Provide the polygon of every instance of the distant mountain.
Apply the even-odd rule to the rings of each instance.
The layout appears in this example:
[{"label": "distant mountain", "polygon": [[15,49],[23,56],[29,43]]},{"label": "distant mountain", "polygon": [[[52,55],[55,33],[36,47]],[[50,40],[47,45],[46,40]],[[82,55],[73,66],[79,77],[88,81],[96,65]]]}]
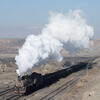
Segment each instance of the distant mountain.
[{"label": "distant mountain", "polygon": [[[18,52],[18,49],[21,48],[21,47],[23,44],[25,40],[23,39],[0,39],[0,55],[3,54],[1,55],[8,54],[15,54],[15,56]],[[93,39],[93,44],[91,45],[89,50],[82,50],[76,54],[79,56],[98,56],[96,55],[100,56],[100,40],[99,39],[97,40],[96,38],[94,41]],[[67,56],[69,56],[68,52],[65,50],[63,50],[62,55]]]}]

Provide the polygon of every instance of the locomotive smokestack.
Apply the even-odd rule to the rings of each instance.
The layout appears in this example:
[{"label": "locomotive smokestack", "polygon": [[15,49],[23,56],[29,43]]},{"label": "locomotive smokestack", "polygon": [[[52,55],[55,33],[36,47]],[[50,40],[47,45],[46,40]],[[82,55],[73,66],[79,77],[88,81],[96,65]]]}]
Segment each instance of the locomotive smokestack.
[{"label": "locomotive smokestack", "polygon": [[72,10],[67,13],[68,14],[58,13],[54,13],[52,12],[50,16],[48,24],[46,24],[41,33],[42,34],[36,35],[30,35],[27,37],[25,42],[21,49],[19,49],[19,53],[16,57],[15,59],[18,66],[18,70],[16,71],[18,75],[22,75],[23,76],[26,71],[29,74],[31,74],[32,67],[33,67],[38,64],[42,61],[47,61],[45,60],[51,57],[51,56],[58,61],[60,61],[64,58],[61,55],[61,51],[64,49],[68,50],[71,53],[75,52],[78,50],[85,48],[89,48],[90,40],[93,36],[93,28],[87,24],[87,23],[86,19],[82,16],[83,14],[81,10],[77,10],[73,11]]}]

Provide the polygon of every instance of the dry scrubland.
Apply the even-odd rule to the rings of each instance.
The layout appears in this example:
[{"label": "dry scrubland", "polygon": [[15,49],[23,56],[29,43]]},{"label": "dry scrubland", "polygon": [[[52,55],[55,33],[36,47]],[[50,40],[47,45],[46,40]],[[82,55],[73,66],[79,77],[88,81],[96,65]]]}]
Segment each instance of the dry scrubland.
[{"label": "dry scrubland", "polygon": [[[14,84],[17,77],[15,70],[16,70],[17,66],[16,67],[14,58],[15,56],[18,52],[18,48],[20,48],[24,42],[24,39],[0,39],[0,89],[2,89],[6,87],[8,87],[13,84]],[[100,58],[94,61],[98,64],[95,64],[93,70],[92,68],[88,76],[86,77],[77,84],[75,89],[69,94],[69,96],[66,95],[66,92],[59,96],[58,96],[57,100],[66,100],[66,97],[69,100],[99,100],[100,96],[100,64]],[[38,66],[33,69],[34,71],[39,72],[43,74],[50,73],[48,72],[53,72],[62,68],[63,67],[57,67],[60,66],[65,62],[63,61],[60,63],[58,63],[54,61],[51,60],[47,62],[48,63],[40,66],[42,67],[38,67]],[[100,56],[100,40],[95,40],[97,39],[93,40],[94,44],[95,45],[92,45],[90,50],[78,52],[77,56],[81,56],[81,57],[85,56],[89,57],[94,56]],[[62,55],[63,53],[64,57],[69,57],[69,55],[67,51],[63,50]],[[32,96],[31,95],[30,100],[32,99],[33,100]],[[70,64],[69,61],[67,64],[71,65]]]}]

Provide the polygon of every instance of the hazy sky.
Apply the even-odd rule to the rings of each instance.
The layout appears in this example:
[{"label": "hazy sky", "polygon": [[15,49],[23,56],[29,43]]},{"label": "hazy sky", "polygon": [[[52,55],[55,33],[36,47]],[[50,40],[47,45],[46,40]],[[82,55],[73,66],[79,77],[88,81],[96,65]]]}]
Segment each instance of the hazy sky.
[{"label": "hazy sky", "polygon": [[94,27],[95,35],[96,38],[100,38],[100,4],[100,0],[0,0],[0,38],[13,38],[11,37],[18,38],[23,38],[30,34],[35,34],[39,33],[42,28],[48,21],[49,12],[52,11],[62,12],[66,13],[67,12],[71,9],[73,10],[77,9],[81,9],[85,14],[87,18],[89,24],[93,26]]}]

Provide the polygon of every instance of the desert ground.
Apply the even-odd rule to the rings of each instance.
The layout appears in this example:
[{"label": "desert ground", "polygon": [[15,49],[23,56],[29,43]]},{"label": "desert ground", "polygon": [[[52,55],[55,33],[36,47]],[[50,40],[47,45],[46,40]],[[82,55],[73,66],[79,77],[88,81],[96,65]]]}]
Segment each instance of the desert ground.
[{"label": "desert ground", "polygon": [[[100,40],[98,39],[94,39],[92,44],[89,50],[82,50],[75,55],[74,57],[70,57],[70,56],[66,50],[63,50],[62,53],[63,57],[64,55],[64,60],[61,62],[57,62],[51,59],[49,60],[44,64],[42,64],[33,68],[33,72],[37,72],[43,74],[41,75],[45,75],[49,73],[54,73],[67,67],[76,65],[80,62],[84,62],[91,61],[89,60],[93,57],[98,57],[92,61],[92,64],[90,69],[85,69],[84,72],[85,74],[71,87],[69,87],[65,89],[52,98],[50,99],[53,100],[100,100]],[[15,57],[17,53],[18,55],[18,49],[23,45],[24,41],[24,39],[0,39],[0,91],[1,91],[14,85],[16,85],[15,84],[17,77],[16,71],[17,67],[17,66],[15,63]],[[74,77],[81,73],[83,73],[83,70],[79,70],[81,71],[71,73],[65,77],[60,77],[59,79],[45,87],[42,88],[35,91],[34,91],[28,95],[22,96],[24,97],[19,98],[19,100],[49,100],[46,98],[47,99],[43,99],[44,96],[49,94],[56,89],[61,86],[65,83],[69,81]],[[7,100],[4,98],[0,98],[0,100]]]}]

